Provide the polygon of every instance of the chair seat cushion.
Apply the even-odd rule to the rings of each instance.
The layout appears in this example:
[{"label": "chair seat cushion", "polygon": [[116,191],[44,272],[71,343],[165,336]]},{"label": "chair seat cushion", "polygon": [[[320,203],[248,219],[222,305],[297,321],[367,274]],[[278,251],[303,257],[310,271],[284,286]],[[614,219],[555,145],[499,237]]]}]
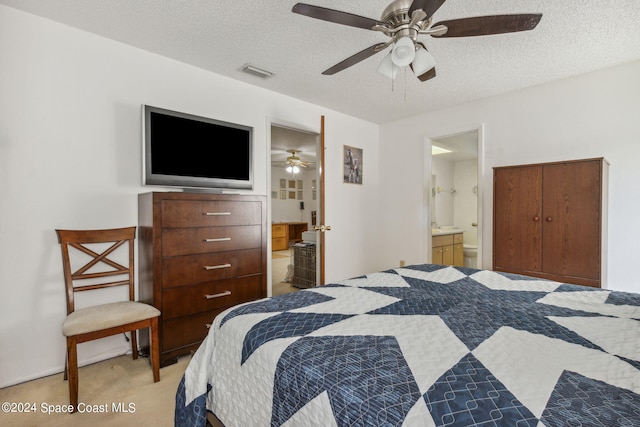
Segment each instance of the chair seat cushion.
[{"label": "chair seat cushion", "polygon": [[68,315],[63,324],[62,331],[65,336],[72,336],[95,331],[106,329],[156,317],[160,315],[160,311],[151,305],[139,302],[131,301],[122,301],[89,307],[77,310]]}]

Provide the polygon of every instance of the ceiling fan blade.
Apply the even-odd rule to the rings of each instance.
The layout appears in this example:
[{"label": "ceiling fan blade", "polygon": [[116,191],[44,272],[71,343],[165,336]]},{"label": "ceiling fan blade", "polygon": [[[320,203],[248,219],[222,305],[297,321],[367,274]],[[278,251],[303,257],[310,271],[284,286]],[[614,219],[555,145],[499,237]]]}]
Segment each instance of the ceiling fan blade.
[{"label": "ceiling fan blade", "polygon": [[507,33],[530,30],[534,29],[541,20],[542,14],[516,14],[514,15],[500,15],[476,17],[450,20],[438,22],[433,26],[443,25],[448,28],[446,33],[439,35],[434,34],[433,37],[459,37],[487,35]]},{"label": "ceiling fan blade", "polygon": [[428,71],[424,73],[421,75],[417,76],[420,81],[423,82],[424,82],[435,77],[436,77],[436,71],[435,66]]},{"label": "ceiling fan blade", "polygon": [[379,43],[363,50],[342,61],[341,62],[326,70],[321,74],[326,75],[332,75],[349,67],[354,65],[371,56],[377,53],[387,46],[387,43]]},{"label": "ceiling fan blade", "polygon": [[408,14],[410,17],[415,10],[421,9],[427,14],[426,19],[430,18],[444,3],[447,0],[414,0],[409,9]]},{"label": "ceiling fan blade", "polygon": [[336,10],[311,5],[302,3],[297,3],[292,7],[292,12],[314,18],[349,26],[370,30],[375,26],[384,24],[377,20]]}]

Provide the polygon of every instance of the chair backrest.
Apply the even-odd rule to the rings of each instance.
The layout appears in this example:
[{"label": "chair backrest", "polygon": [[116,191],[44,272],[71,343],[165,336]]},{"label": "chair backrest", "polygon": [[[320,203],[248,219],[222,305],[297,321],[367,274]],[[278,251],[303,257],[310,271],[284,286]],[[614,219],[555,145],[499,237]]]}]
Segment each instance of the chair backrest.
[{"label": "chair backrest", "polygon": [[[66,288],[67,306],[68,315],[75,310],[74,299],[74,293],[84,291],[125,285],[129,287],[129,300],[133,301],[135,297],[134,282],[134,243],[136,226],[127,228],[94,230],[56,230],[62,253],[64,279]],[[70,247],[85,254],[80,268],[73,267]],[[124,245],[128,252],[126,262],[117,262],[113,259],[117,249]],[[96,245],[96,244],[107,244],[106,249],[96,252],[96,246],[102,249],[105,245]],[[113,279],[117,276],[121,276],[118,281]],[[79,283],[90,283],[90,284],[77,285]]]}]

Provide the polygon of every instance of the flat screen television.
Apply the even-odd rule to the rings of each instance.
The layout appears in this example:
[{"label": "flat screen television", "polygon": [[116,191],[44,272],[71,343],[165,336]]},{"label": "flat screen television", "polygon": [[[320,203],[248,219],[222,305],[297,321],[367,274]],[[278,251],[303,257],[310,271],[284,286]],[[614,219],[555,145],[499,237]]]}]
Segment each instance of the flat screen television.
[{"label": "flat screen television", "polygon": [[173,187],[209,189],[253,189],[253,171],[252,162],[253,140],[253,128],[251,127],[151,106],[143,104],[143,184]]}]

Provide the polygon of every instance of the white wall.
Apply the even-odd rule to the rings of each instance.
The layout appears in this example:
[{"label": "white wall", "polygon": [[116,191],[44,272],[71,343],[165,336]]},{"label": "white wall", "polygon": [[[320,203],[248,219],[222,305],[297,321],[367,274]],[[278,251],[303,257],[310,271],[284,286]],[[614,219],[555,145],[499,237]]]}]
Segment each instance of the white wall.
[{"label": "white wall", "polygon": [[[431,222],[435,222],[438,227],[444,225],[454,225],[454,195],[449,191],[455,187],[454,178],[454,164],[450,161],[434,156],[432,159],[431,170],[431,174],[435,176],[435,185],[431,185],[435,190],[435,218],[432,218]],[[438,189],[443,190],[438,192]]]},{"label": "white wall", "polygon": [[[334,228],[327,236],[327,280],[332,280],[362,274],[374,267],[372,260],[362,255],[363,249],[373,247],[373,237],[367,232],[376,227],[378,126],[364,121],[230,79],[106,39],[5,7],[0,5],[0,185],[2,197],[0,209],[0,387],[63,370],[65,343],[60,328],[66,313],[60,253],[54,228],[105,228],[137,224],[137,194],[152,190],[141,186],[141,104],[148,104],[255,127],[255,194],[270,195],[268,125],[271,120],[283,121],[320,132],[320,115],[326,115],[326,222]],[[341,184],[343,143],[363,147],[365,154],[365,185],[357,187]],[[104,359],[127,351],[128,345],[121,336],[80,345],[80,363]],[[359,252],[348,264],[342,262],[343,251]]]},{"label": "white wall", "polygon": [[640,292],[640,281],[635,277],[640,237],[640,166],[640,61],[623,65],[494,97],[383,125],[380,134],[380,192],[390,196],[381,207],[380,222],[392,225],[381,236],[380,265],[393,265],[399,254],[409,261],[420,262],[425,247],[419,231],[424,223],[424,175],[430,175],[418,153],[423,153],[425,137],[453,134],[476,128],[484,123],[484,169],[481,173],[483,190],[483,268],[491,268],[492,228],[492,167],[497,166],[586,158],[604,157],[610,162],[608,244],[608,288]]},{"label": "white wall", "polygon": [[[330,197],[325,203],[326,217],[324,223],[333,227],[326,234],[326,283],[378,270],[378,260],[374,255],[378,250],[379,230],[386,225],[379,218],[380,203],[384,203],[384,199],[379,192],[379,159],[378,150],[379,128],[364,122],[355,122],[341,121],[325,128],[325,183],[328,188],[325,197]],[[363,165],[362,184],[343,183],[343,175],[344,145],[363,149]],[[329,141],[335,142],[327,145]]]},{"label": "white wall", "polygon": [[477,245],[478,241],[477,236],[477,227],[471,225],[478,222],[477,207],[477,159],[470,160],[458,161],[454,163],[454,187],[456,191],[453,197],[454,213],[453,224],[458,227],[464,230],[464,244]]},{"label": "white wall", "polygon": [[[317,174],[316,170],[302,170],[293,176],[282,167],[275,167],[271,169],[271,192],[276,192],[277,198],[271,198],[271,204],[272,222],[307,222],[311,230],[311,211],[318,211],[317,187],[316,189],[316,200],[313,199],[313,191],[312,184],[314,180],[317,186]],[[302,190],[295,188],[291,190],[287,187],[290,180],[296,181],[296,187],[298,181],[303,181],[303,186]],[[281,178],[285,180],[285,199],[280,199],[280,182]],[[296,195],[296,199],[289,199],[289,191],[295,191]],[[301,190],[304,199],[299,200],[297,196]],[[304,202],[304,209],[300,210],[300,201]]]}]

